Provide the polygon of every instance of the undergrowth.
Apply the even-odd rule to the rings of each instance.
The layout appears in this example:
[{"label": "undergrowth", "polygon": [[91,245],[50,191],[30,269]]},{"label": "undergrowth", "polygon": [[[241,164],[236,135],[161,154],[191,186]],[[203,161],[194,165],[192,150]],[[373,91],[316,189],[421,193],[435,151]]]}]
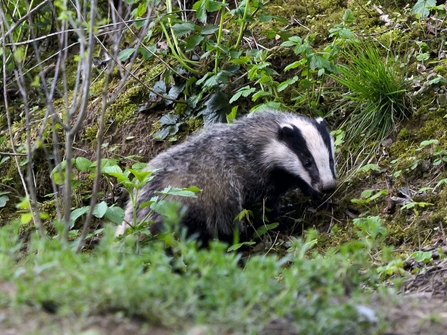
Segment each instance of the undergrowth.
[{"label": "undergrowth", "polygon": [[17,309],[25,304],[39,308],[51,305],[61,315],[75,314],[80,315],[119,312],[129,315],[138,315],[148,322],[181,331],[197,324],[207,325],[216,334],[256,334],[270,322],[278,318],[286,318],[290,324],[290,328],[302,334],[369,334],[378,330],[376,321],[365,322],[365,317],[359,310],[360,304],[368,303],[368,293],[359,301],[357,295],[363,292],[365,287],[377,289],[378,271],[369,265],[369,253],[380,240],[377,235],[351,242],[328,250],[324,255],[312,249],[318,238],[315,232],[310,232],[305,240],[299,239],[291,240],[287,254],[281,258],[274,255],[258,255],[245,259],[239,254],[225,252],[226,245],[218,242],[212,243],[209,249],[197,249],[193,241],[182,241],[172,248],[172,257],[167,253],[163,244],[155,241],[135,254],[132,250],[135,240],[128,236],[125,245],[118,245],[111,229],[107,229],[98,247],[91,253],[76,253],[74,249],[55,239],[43,239],[34,233],[29,243],[21,244],[18,238],[18,223],[0,228],[0,283],[13,283],[16,287],[16,294],[7,296],[1,294],[0,306],[15,305]]}]

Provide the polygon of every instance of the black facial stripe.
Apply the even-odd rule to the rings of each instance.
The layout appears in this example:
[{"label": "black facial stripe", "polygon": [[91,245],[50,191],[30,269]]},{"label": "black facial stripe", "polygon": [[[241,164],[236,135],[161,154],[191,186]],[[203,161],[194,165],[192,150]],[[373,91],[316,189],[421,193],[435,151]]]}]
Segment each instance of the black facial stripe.
[{"label": "black facial stripe", "polygon": [[[317,120],[312,120],[313,123],[320,134],[329,153],[330,157],[334,158],[334,154],[332,151],[331,138],[329,130],[328,130],[325,122],[324,121],[320,122],[315,121]],[[330,164],[331,170],[334,178],[335,180],[335,163],[333,159]]]},{"label": "black facial stripe", "polygon": [[[286,144],[297,156],[301,162],[303,166],[309,174],[313,183],[317,183],[320,179],[318,168],[315,163],[315,161],[307,145],[307,143],[301,131],[295,126],[291,125],[292,128],[288,127],[284,127],[279,129],[279,140]],[[310,160],[312,164],[310,167],[306,166],[306,161]]]}]

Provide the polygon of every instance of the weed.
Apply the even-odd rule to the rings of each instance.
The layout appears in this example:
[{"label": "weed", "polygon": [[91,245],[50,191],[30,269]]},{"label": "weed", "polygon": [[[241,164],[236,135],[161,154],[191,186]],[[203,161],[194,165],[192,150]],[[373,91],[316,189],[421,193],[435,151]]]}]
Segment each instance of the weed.
[{"label": "weed", "polygon": [[378,145],[388,136],[397,129],[397,123],[411,115],[409,92],[409,84],[404,77],[404,73],[399,67],[399,63],[394,59],[384,60],[380,54],[378,47],[371,43],[360,42],[351,44],[349,48],[341,52],[347,65],[339,66],[339,74],[331,76],[350,91],[344,96],[345,100],[343,106],[346,110],[351,111],[342,126],[346,132],[346,139],[348,143],[358,143],[360,149],[369,141],[373,141]]}]

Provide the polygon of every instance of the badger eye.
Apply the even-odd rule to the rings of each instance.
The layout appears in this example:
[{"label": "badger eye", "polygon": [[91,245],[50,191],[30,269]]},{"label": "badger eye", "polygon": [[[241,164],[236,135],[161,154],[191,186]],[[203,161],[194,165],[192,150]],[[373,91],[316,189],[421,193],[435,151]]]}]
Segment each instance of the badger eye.
[{"label": "badger eye", "polygon": [[312,165],[312,161],[308,159],[307,158],[304,162],[304,166],[307,167],[311,167]]}]

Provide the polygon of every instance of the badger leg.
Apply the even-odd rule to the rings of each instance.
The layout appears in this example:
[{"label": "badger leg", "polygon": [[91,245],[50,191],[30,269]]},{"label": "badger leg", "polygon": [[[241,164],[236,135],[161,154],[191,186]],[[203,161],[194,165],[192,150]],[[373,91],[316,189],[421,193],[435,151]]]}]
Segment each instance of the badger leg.
[{"label": "badger leg", "polygon": [[120,224],[122,225],[117,226],[115,233],[115,237],[117,237],[123,235],[124,235],[124,234],[128,227],[128,224],[124,221]]}]

